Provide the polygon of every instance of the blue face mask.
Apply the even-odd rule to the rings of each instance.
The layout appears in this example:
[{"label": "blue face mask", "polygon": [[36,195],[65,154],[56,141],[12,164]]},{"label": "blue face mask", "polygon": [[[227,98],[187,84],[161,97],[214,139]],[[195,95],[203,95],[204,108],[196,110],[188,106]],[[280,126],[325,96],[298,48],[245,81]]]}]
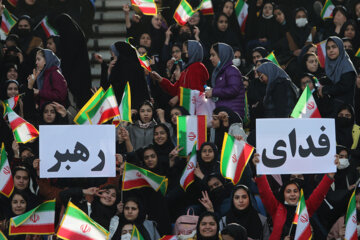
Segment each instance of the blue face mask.
[{"label": "blue face mask", "polygon": [[218,62],[216,67],[219,67],[221,63],[220,59],[219,62]]}]

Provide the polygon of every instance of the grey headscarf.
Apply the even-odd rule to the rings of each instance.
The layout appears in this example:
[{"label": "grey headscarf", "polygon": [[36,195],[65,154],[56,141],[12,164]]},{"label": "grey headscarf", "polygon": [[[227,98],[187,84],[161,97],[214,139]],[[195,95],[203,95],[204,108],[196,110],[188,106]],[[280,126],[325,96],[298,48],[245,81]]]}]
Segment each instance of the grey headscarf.
[{"label": "grey headscarf", "polygon": [[44,77],[44,72],[48,69],[54,66],[60,68],[60,62],[59,58],[51,51],[52,50],[46,49],[41,50],[44,51],[45,59],[46,62],[44,67],[40,73],[36,81],[37,81],[37,86],[39,90],[42,89],[43,85]]},{"label": "grey headscarf", "polygon": [[216,78],[224,66],[234,59],[234,52],[231,46],[227,44],[223,43],[218,43],[218,50],[219,52],[217,53],[220,60],[219,64],[216,67],[213,71],[211,80],[212,86],[214,89],[216,82]]},{"label": "grey headscarf", "polygon": [[341,75],[345,73],[354,71],[356,74],[356,71],[350,59],[350,58],[346,52],[344,47],[343,42],[340,38],[335,36],[330,36],[327,40],[326,44],[331,40],[335,42],[339,49],[339,56],[334,60],[329,59],[327,55],[326,57],[325,64],[325,72],[328,78],[335,84],[340,81],[341,77]]},{"label": "grey headscarf", "polygon": [[266,91],[267,93],[272,90],[273,86],[275,85],[275,83],[281,79],[285,79],[291,81],[290,78],[286,72],[282,69],[276,65],[272,62],[266,62],[262,64],[257,68],[257,71],[264,74],[268,77],[268,81]]},{"label": "grey headscarf", "polygon": [[110,46],[110,50],[115,54],[115,56],[119,57],[119,52],[116,48],[115,44],[113,44]]},{"label": "grey headscarf", "polygon": [[188,51],[189,59],[186,63],[184,67],[185,68],[196,62],[202,62],[203,58],[203,48],[200,42],[195,40],[188,40]]}]

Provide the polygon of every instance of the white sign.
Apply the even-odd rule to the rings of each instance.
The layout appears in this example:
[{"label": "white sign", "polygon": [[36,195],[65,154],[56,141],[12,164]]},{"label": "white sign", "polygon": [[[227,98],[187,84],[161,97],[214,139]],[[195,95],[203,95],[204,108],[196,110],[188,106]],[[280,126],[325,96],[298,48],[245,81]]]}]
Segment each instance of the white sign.
[{"label": "white sign", "polygon": [[336,149],[335,126],[334,119],[313,118],[301,119],[287,118],[289,119],[257,119],[256,124],[256,152],[260,154],[260,162],[257,167],[257,174],[298,174],[325,173],[336,172],[335,159]]},{"label": "white sign", "polygon": [[115,154],[115,125],[85,125],[81,126],[75,125],[53,125],[51,126],[41,125],[39,137],[40,147],[40,178],[51,178],[98,177],[116,177],[115,169],[116,167]]}]

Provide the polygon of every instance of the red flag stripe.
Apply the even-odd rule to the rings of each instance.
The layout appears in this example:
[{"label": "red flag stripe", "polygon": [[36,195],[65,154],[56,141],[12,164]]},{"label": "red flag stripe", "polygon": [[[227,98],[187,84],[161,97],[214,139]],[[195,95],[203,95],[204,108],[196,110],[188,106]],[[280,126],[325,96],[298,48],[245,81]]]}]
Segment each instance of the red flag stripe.
[{"label": "red flag stripe", "polygon": [[316,44],[317,48],[317,53],[320,64],[323,69],[325,65],[325,56],[322,50],[322,48],[320,42],[317,46]]},{"label": "red flag stripe", "polygon": [[186,178],[184,182],[184,185],[185,191],[189,185],[194,181],[194,171],[193,171],[191,172],[190,172],[188,176]]},{"label": "red flag stripe", "polygon": [[206,136],[207,132],[206,125],[206,116],[202,115],[201,115],[197,117],[198,125],[198,137],[197,150],[200,150],[201,145],[206,141]]},{"label": "red flag stripe", "polygon": [[308,225],[305,230],[300,236],[297,240],[309,240],[312,235],[311,228],[309,224]]},{"label": "red flag stripe", "polygon": [[214,14],[213,8],[208,8],[210,9],[204,9],[200,10],[203,15],[207,15]]},{"label": "red flag stripe", "polygon": [[10,125],[13,130],[15,130],[15,128],[19,126],[24,123],[25,123],[27,122],[23,119],[19,117],[10,122]]},{"label": "red flag stripe", "polygon": [[[113,108],[105,110],[102,114],[99,121],[100,123],[105,122],[117,115],[118,115],[120,114],[116,112],[120,112],[119,111],[117,107],[115,108]],[[96,124],[98,123],[94,123],[92,124]]]},{"label": "red flag stripe", "polygon": [[128,180],[124,182],[123,186],[123,190],[131,189],[134,188],[139,187],[150,186],[148,182],[144,179],[140,178],[142,179],[130,180]]},{"label": "red flag stripe", "polygon": [[3,189],[2,192],[6,197],[7,195],[7,197],[11,195],[14,187],[13,179],[14,178],[10,177]]},{"label": "red flag stripe", "polygon": [[311,118],[321,118],[320,112],[319,111],[317,107],[316,109],[312,114],[310,117]]},{"label": "red flag stripe", "polygon": [[236,173],[234,177],[234,182],[237,183],[240,179],[246,165],[248,160],[249,160],[249,156],[253,150],[253,148],[249,145],[245,143],[243,150],[239,158],[237,168]]},{"label": "red flag stripe", "polygon": [[57,235],[61,237],[63,237],[67,239],[71,239],[88,240],[95,240],[94,238],[88,237],[84,235],[80,234],[77,233],[70,230],[68,230],[65,228],[61,227],[58,232]]},{"label": "red flag stripe", "polygon": [[10,233],[15,234],[34,233],[38,234],[42,233],[45,234],[49,234],[54,233],[55,229],[53,222],[52,224],[27,225],[17,227],[11,226]]}]

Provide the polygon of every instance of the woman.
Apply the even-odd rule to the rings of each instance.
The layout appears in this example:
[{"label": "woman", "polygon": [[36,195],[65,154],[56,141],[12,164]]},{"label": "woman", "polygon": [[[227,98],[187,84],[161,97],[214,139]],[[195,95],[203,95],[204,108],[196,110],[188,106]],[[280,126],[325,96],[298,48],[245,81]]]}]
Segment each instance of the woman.
[{"label": "woman", "polygon": [[329,19],[325,21],[325,25],[324,30],[325,28],[324,37],[325,38],[332,36],[340,36],[340,34],[342,27],[348,19],[348,15],[347,10],[344,6],[340,5],[337,5],[333,10],[332,14],[333,18],[329,18]]},{"label": "woman", "polygon": [[264,108],[264,117],[269,118],[285,118],[289,116],[296,104],[298,95],[298,89],[284,70],[283,70],[272,62],[267,62],[262,64],[258,67],[256,71],[258,72],[260,81],[266,84],[266,91],[263,102]]},{"label": "woman", "polygon": [[[286,236],[294,236],[297,227],[291,227],[294,218],[295,212],[300,196],[300,188],[296,181],[291,181],[283,185],[279,193],[279,200],[275,198],[274,194],[270,188],[268,181],[265,175],[255,177],[261,199],[267,211],[272,218],[273,226],[273,230],[270,236],[269,240],[278,239],[285,239]],[[322,179],[322,180],[317,187],[306,201],[307,210],[310,218],[312,216],[322,203],[331,185],[334,181],[334,177],[335,173],[327,173]],[[255,166],[260,162],[258,152],[253,159],[253,163]],[[338,164],[338,159],[336,159],[334,163]]]},{"label": "woman", "polygon": [[240,42],[237,35],[235,31],[229,27],[229,18],[225,13],[221,13],[216,16],[213,28],[212,27],[212,32],[210,35],[210,43],[211,45],[218,42],[222,42],[227,44],[234,48],[239,48],[240,46]]},{"label": "woman", "polygon": [[60,60],[61,58],[60,53],[61,55],[62,51],[60,43],[60,37],[56,35],[53,35],[49,37],[46,42],[46,48],[51,50]]},{"label": "woman", "polygon": [[[17,96],[19,95],[19,84],[17,80],[6,80],[2,85],[0,99],[4,101]],[[22,118],[23,116],[23,102],[21,98],[18,98],[18,102],[17,102],[16,106],[9,106],[14,109],[14,111],[18,113]],[[9,104],[10,104],[9,100],[8,103]]]},{"label": "woman", "polygon": [[228,225],[221,231],[221,236],[223,240],[246,240],[248,239],[246,229],[244,228],[240,225],[235,223],[232,223]]},{"label": "woman", "polygon": [[246,229],[248,237],[255,239],[268,239],[270,234],[269,227],[267,223],[267,218],[258,213],[253,207],[251,203],[250,196],[250,192],[247,186],[243,185],[239,185],[234,188],[232,198],[230,211],[221,219],[220,224],[220,229],[222,229],[226,226],[232,223],[236,223],[240,225]]},{"label": "woman", "polygon": [[325,95],[330,95],[335,99],[334,110],[336,111],[341,103],[349,104],[354,107],[354,92],[356,76],[357,76],[356,71],[349,57],[344,48],[343,42],[340,38],[333,36],[334,37],[329,37],[326,43],[326,48],[325,71],[326,75],[330,80],[330,84],[328,85],[318,87],[318,92],[321,97]]},{"label": "woman", "polygon": [[324,72],[322,68],[320,67],[320,63],[318,58],[315,53],[307,53],[303,56],[302,61],[302,66],[303,72],[301,73],[307,72],[312,74],[318,78],[320,78],[324,76]]},{"label": "woman", "polygon": [[213,97],[216,102],[216,107],[227,107],[237,113],[242,117],[244,117],[245,98],[245,89],[243,83],[241,74],[239,70],[233,65],[232,61],[234,58],[234,53],[231,47],[224,43],[217,43],[212,46],[210,53],[210,60],[215,68],[212,74],[211,84],[213,88],[205,92],[207,98]]},{"label": "woman", "polygon": [[133,229],[133,224],[127,221],[124,222],[118,225],[117,231],[111,239],[118,240],[131,240],[132,233]]},{"label": "woman", "polygon": [[[67,84],[65,79],[60,70],[60,61],[52,51],[48,49],[42,49],[37,52],[36,57],[36,71],[34,70],[33,74],[28,77],[28,88],[34,90],[34,95],[39,97],[39,105],[42,106],[42,104],[48,101],[55,101],[65,106],[67,98]],[[35,79],[36,81],[37,88],[34,88]]]},{"label": "woman", "polygon": [[190,240],[218,240],[222,238],[219,235],[219,223],[217,218],[215,214],[211,212],[205,212],[199,216],[198,222],[196,228],[196,234],[193,238],[187,239]]},{"label": "woman", "polygon": [[342,145],[349,149],[356,150],[360,151],[360,126],[356,124],[355,125],[355,121],[354,110],[352,106],[345,104],[344,104],[340,106],[335,119],[336,133],[336,141],[338,145]]},{"label": "woman", "polygon": [[351,20],[346,21],[342,27],[340,34],[341,39],[342,38],[346,37],[346,38],[350,39],[350,40],[354,46],[354,49],[358,49],[359,45],[359,30],[357,24],[354,20],[350,19]]},{"label": "woman", "polygon": [[164,167],[168,169],[169,167],[169,155],[170,153],[174,148],[175,147],[171,140],[170,130],[169,129],[165,124],[161,123],[154,127],[153,136],[153,143],[154,149],[157,154],[159,160],[159,164]]}]

